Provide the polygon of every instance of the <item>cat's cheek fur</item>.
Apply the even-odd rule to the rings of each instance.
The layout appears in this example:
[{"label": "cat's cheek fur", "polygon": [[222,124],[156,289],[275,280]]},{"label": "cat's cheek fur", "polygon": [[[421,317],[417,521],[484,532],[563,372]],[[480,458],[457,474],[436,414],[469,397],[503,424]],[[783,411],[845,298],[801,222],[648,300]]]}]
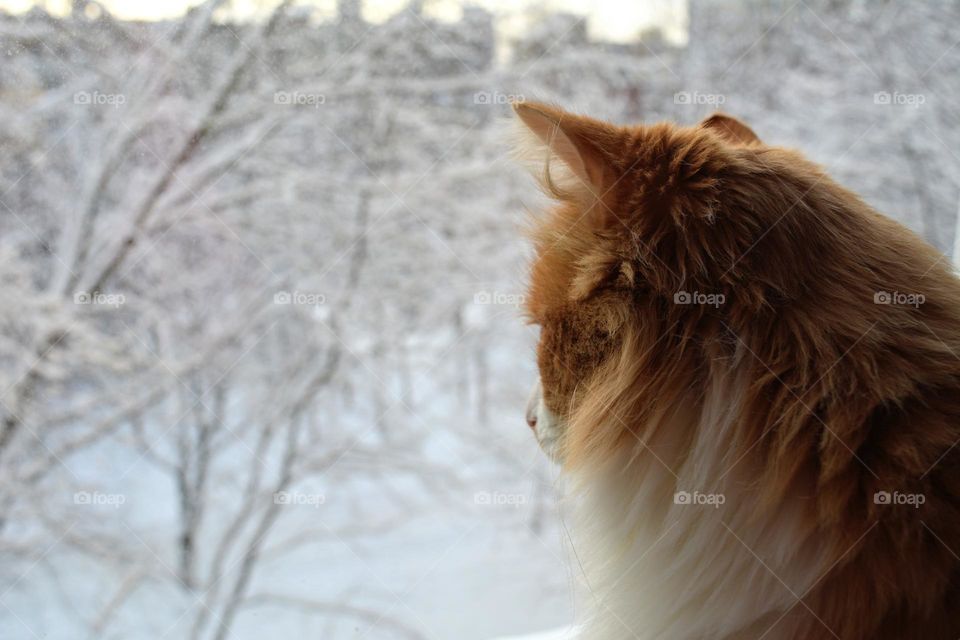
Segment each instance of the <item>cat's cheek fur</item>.
[{"label": "cat's cheek fur", "polygon": [[[624,446],[601,464],[581,466],[569,473],[573,544],[584,569],[584,600],[589,612],[582,624],[582,637],[592,640],[653,639],[772,640],[795,638],[796,626],[789,612],[795,609],[804,614],[801,600],[838,559],[816,538],[815,517],[808,502],[791,500],[768,512],[758,508],[759,494],[751,487],[748,467],[716,453],[730,449],[735,417],[731,410],[743,396],[743,381],[732,374],[714,382],[701,404],[690,401],[689,410],[659,417],[658,424],[648,425],[649,441]],[[692,443],[679,442],[675,435],[688,429],[692,419],[697,425]]]}]

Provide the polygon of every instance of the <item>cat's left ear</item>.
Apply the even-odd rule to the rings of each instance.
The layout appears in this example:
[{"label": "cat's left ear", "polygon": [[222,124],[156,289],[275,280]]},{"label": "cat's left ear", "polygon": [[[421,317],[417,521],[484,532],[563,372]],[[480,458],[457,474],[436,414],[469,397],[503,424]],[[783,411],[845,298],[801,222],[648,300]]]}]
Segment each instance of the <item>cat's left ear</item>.
[{"label": "cat's left ear", "polygon": [[[617,150],[622,145],[623,134],[619,127],[595,119],[566,112],[554,106],[531,102],[517,102],[513,107],[527,134],[520,145],[520,153],[538,165],[550,190],[556,185],[565,191],[583,191],[595,198],[602,198],[617,182],[618,176],[614,166]],[[551,156],[561,160],[560,172],[552,170],[550,164]]]}]

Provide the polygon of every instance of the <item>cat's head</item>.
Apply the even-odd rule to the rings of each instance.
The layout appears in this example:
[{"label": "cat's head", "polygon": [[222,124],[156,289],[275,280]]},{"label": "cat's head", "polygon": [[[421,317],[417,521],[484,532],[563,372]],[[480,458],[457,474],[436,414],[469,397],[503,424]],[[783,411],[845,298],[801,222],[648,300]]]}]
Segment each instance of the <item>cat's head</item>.
[{"label": "cat's head", "polygon": [[910,286],[938,257],[908,231],[878,215],[797,152],[764,144],[746,124],[719,113],[689,128],[668,123],[622,127],[536,102],[514,105],[520,126],[520,153],[531,165],[555,205],[531,224],[535,250],[526,302],[528,319],[541,328],[537,356],[540,378],[526,415],[548,453],[573,465],[644,439],[644,427],[670,413],[697,413],[708,379],[739,362],[750,369],[744,403],[755,403],[757,430],[788,401],[790,388],[809,389],[814,383],[843,384],[838,376],[867,379],[877,361],[843,366],[826,377],[827,368],[877,324],[894,326],[908,316],[899,310],[880,316],[873,300],[877,291]]}]

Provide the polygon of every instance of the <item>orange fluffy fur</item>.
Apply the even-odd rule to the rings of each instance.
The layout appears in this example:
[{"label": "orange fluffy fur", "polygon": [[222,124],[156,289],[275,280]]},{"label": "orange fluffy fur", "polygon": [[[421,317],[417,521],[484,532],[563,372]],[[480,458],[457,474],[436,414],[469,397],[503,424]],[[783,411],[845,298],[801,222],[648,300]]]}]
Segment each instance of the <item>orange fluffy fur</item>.
[{"label": "orange fluffy fur", "polygon": [[[619,531],[595,564],[612,610],[599,605],[585,624],[587,638],[956,640],[960,636],[960,283],[950,270],[949,261],[910,231],[873,210],[796,151],[763,144],[748,126],[720,113],[691,128],[670,124],[620,126],[565,112],[548,104],[521,103],[515,106],[526,139],[522,145],[557,205],[533,224],[535,253],[526,312],[541,328],[538,356],[544,402],[561,424],[564,471],[577,478],[586,509],[592,500],[612,500],[592,526]],[[628,622],[633,589],[656,578],[673,599],[690,598],[689,608],[645,629],[646,619]],[[675,491],[723,491],[727,499],[710,523],[671,503]],[[631,546],[645,526],[658,554],[683,554],[684,587],[664,556],[653,565],[647,556],[632,564],[647,572],[633,581],[631,562],[647,551]],[[717,549],[689,549],[699,526],[716,526]],[[921,304],[876,304],[878,291],[923,297]],[[879,492],[922,496],[922,504],[878,504]],[[677,304],[675,297],[684,292],[713,297],[713,304]],[[782,597],[763,599],[769,584],[786,589]],[[712,602],[724,621],[711,627]],[[705,485],[678,486],[695,477]]]}]

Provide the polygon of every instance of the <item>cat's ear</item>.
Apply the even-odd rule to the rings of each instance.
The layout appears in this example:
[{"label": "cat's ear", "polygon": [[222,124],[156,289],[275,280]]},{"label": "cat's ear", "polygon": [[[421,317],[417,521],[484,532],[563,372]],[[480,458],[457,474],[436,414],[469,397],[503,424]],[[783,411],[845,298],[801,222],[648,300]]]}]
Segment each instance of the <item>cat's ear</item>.
[{"label": "cat's ear", "polygon": [[747,145],[757,144],[761,143],[760,139],[750,127],[738,119],[727,114],[718,112],[710,116],[701,122],[700,126],[711,130],[718,134],[729,142],[736,144]]},{"label": "cat's ear", "polygon": [[[542,173],[545,184],[551,192],[584,191],[596,198],[601,198],[616,184],[618,177],[614,167],[614,161],[623,138],[621,128],[590,118],[570,113],[546,104],[530,102],[519,102],[512,105],[522,125],[518,153]],[[553,158],[560,160],[559,171],[554,170],[550,165]]]}]

